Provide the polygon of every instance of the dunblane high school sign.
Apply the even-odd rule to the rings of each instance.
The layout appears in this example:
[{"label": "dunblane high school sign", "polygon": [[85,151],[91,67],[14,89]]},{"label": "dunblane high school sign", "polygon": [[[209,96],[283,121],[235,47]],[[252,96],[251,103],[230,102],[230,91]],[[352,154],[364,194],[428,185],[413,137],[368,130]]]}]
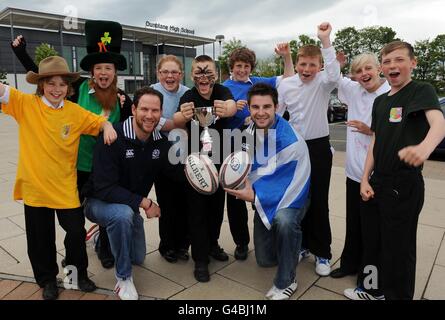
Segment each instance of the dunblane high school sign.
[{"label": "dunblane high school sign", "polygon": [[151,28],[163,30],[170,32],[179,33],[195,35],[195,31],[187,28],[174,26],[172,25],[169,26],[158,23],[153,23],[149,21],[146,21],[145,26],[147,28]]}]

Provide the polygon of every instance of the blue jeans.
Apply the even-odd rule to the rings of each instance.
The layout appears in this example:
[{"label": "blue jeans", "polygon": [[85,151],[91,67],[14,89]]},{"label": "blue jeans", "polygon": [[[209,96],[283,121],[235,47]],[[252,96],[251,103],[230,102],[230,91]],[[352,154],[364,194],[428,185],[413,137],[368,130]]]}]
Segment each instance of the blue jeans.
[{"label": "blue jeans", "polygon": [[141,265],[144,261],[146,253],[145,231],[144,233],[143,219],[139,213],[134,211],[128,206],[123,204],[111,203],[92,198],[88,198],[84,210],[85,216],[91,221],[106,228],[110,242],[111,250],[115,260],[116,277],[120,279],[125,279],[131,277],[132,271],[132,264]]},{"label": "blue jeans", "polygon": [[275,216],[270,231],[265,227],[258,213],[255,211],[254,224],[254,241],[257,264],[262,267],[272,267],[278,264],[278,268],[274,280],[274,285],[279,289],[284,289],[290,285],[294,280],[296,276],[296,269],[298,262],[298,256],[300,251],[302,239],[301,222],[306,212],[308,205],[309,199],[304,207],[299,209],[291,208],[285,208],[278,211]]}]

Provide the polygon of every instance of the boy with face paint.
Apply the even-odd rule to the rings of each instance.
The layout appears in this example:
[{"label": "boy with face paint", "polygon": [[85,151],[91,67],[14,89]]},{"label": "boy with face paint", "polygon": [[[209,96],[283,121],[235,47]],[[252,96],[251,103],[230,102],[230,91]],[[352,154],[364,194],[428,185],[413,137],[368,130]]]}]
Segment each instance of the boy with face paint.
[{"label": "boy with face paint", "polygon": [[[188,154],[200,150],[191,150],[192,140],[199,140],[202,129],[199,125],[191,121],[195,108],[213,106],[216,114],[219,118],[208,128],[218,130],[221,150],[222,146],[223,129],[228,128],[227,119],[235,114],[237,109],[230,90],[216,82],[218,77],[215,64],[211,57],[202,55],[195,58],[192,64],[192,76],[195,86],[184,94],[181,98],[179,107],[173,118],[176,127],[187,128],[189,133],[188,146]],[[203,195],[194,190],[191,186],[187,184],[187,201],[189,216],[189,228],[192,257],[195,262],[194,276],[198,282],[206,282],[210,280],[208,268],[209,255],[220,261],[228,261],[228,256],[218,244],[220,229],[223,220],[225,192],[221,187],[213,195]],[[191,132],[200,132],[195,136],[191,136]],[[213,143],[213,148],[218,144]]]}]

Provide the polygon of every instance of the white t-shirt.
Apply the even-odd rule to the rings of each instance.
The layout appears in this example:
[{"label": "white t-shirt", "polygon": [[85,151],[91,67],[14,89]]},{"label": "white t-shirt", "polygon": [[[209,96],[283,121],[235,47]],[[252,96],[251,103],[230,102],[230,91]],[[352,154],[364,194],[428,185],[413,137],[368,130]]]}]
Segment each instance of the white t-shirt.
[{"label": "white t-shirt", "polygon": [[[372,109],[375,98],[384,93],[388,92],[391,88],[386,80],[375,92],[370,93],[357,82],[353,81],[348,78],[342,78],[339,83],[338,92],[338,96],[341,101],[348,105],[348,121],[355,120],[361,121],[370,127],[372,118]],[[346,156],[346,165],[345,169],[347,177],[359,183],[362,177],[368,149],[371,141],[372,137],[358,132],[353,132],[356,128],[347,127]]]},{"label": "white t-shirt", "polygon": [[330,95],[333,89],[336,88],[341,78],[339,62],[336,59],[335,49],[332,46],[325,49],[321,49],[324,62],[325,69],[317,74],[315,78],[310,82],[306,84],[302,82],[298,74],[282,80],[278,88],[279,100],[279,106],[277,112],[281,115],[288,109],[290,117],[289,122],[302,136],[306,140],[321,138],[329,135],[329,127],[327,117],[327,112]]}]

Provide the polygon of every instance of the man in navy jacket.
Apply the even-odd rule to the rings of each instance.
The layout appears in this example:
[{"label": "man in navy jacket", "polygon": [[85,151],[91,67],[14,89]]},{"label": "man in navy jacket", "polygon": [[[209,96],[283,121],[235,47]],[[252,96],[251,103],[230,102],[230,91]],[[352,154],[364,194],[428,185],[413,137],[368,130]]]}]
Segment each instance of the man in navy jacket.
[{"label": "man in navy jacket", "polygon": [[95,146],[92,175],[83,191],[87,198],[85,206],[85,214],[88,219],[106,228],[110,241],[112,253],[115,258],[115,266],[117,282],[115,291],[122,300],[135,300],[139,298],[132,277],[132,264],[142,264],[146,254],[146,247],[143,220],[140,214],[141,207],[148,218],[160,217],[160,210],[157,204],[146,197],[149,192],[158,173],[166,174],[173,177],[177,180],[183,176],[180,166],[173,166],[168,162],[169,141],[156,130],[162,111],[163,96],[160,92],[148,87],[137,90],[134,97],[133,116],[124,121],[113,125],[119,138],[110,146],[99,143]]}]

